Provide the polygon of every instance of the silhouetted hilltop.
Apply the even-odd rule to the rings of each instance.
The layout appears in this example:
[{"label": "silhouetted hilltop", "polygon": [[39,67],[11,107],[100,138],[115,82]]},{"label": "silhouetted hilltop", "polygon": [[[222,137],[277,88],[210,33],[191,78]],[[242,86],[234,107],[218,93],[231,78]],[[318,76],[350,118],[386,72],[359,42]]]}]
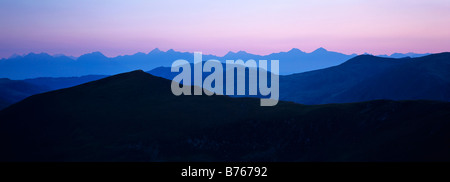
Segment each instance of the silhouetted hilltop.
[{"label": "silhouetted hilltop", "polygon": [[88,76],[74,77],[55,77],[57,78],[49,77],[43,77],[31,79],[19,80],[11,80],[6,78],[0,79],[0,110],[23,99],[32,95],[45,92],[74,86],[106,77],[107,76],[101,75],[86,75]]},{"label": "silhouetted hilltop", "polygon": [[77,86],[32,96],[0,112],[0,161],[435,161],[450,161],[449,135],[450,103],[426,101],[403,101],[399,102],[383,100],[350,104],[336,104],[308,106],[281,101],[276,107],[260,107],[258,98],[230,98],[226,96],[174,96],[169,89],[171,81],[139,71],[135,71],[109,77]]}]

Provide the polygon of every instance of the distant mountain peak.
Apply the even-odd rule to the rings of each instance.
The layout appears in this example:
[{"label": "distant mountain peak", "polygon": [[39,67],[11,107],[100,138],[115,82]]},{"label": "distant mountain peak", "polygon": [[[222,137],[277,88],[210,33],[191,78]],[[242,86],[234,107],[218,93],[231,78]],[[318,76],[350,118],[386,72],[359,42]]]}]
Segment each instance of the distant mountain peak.
[{"label": "distant mountain peak", "polygon": [[228,56],[235,54],[235,52],[231,51],[230,51],[223,57]]},{"label": "distant mountain peak", "polygon": [[142,52],[138,52],[132,55],[135,56],[141,56],[146,54]]},{"label": "distant mountain peak", "polygon": [[158,53],[163,52],[158,48],[153,49],[150,53],[149,51],[149,54],[154,53]]},{"label": "distant mountain peak", "polygon": [[100,56],[104,56],[104,54],[100,53],[102,52],[96,51],[91,53],[85,54],[87,55]]},{"label": "distant mountain peak", "polygon": [[245,51],[241,51],[243,50],[239,51],[238,50],[237,54],[247,54],[247,52]]},{"label": "distant mountain peak", "polygon": [[241,51],[243,50],[237,52],[229,51],[224,57],[228,56],[232,56],[239,55],[240,56],[250,54],[245,51]]},{"label": "distant mountain peak", "polygon": [[291,53],[304,53],[304,52],[297,48],[293,48],[287,52]]},{"label": "distant mountain peak", "polygon": [[94,52],[86,54],[85,54],[79,57],[78,60],[83,59],[103,59],[108,58],[105,55],[98,51]]},{"label": "distant mountain peak", "polygon": [[166,52],[169,53],[174,53],[175,52],[174,49],[170,49]]},{"label": "distant mountain peak", "polygon": [[328,50],[324,49],[326,48],[321,47],[312,52],[315,53],[319,53],[328,52]]},{"label": "distant mountain peak", "polygon": [[46,53],[42,52],[43,53],[37,53],[39,54],[32,52],[31,52],[25,56],[23,57],[29,57],[27,58],[33,57],[31,58],[40,57],[52,57],[52,56]]}]

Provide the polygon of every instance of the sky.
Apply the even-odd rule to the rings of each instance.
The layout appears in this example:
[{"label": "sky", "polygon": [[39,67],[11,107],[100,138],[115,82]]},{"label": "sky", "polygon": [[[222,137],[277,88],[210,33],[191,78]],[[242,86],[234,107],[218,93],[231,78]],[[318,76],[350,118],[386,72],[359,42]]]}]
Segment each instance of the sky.
[{"label": "sky", "polygon": [[450,51],[450,0],[275,0],[189,0],[164,0],[158,1],[146,0],[0,0],[0,58],[8,57],[14,54],[20,54],[46,52],[52,54],[62,54],[77,56],[98,50],[108,56],[131,54],[138,52],[148,52],[155,48],[163,50],[173,49],[177,51],[200,51],[206,54],[224,55],[229,51],[245,51],[256,54],[266,54],[298,48],[306,52],[310,52],[320,47],[348,54],[354,53],[389,54],[396,52],[403,53],[411,52],[422,53],[433,53]]}]

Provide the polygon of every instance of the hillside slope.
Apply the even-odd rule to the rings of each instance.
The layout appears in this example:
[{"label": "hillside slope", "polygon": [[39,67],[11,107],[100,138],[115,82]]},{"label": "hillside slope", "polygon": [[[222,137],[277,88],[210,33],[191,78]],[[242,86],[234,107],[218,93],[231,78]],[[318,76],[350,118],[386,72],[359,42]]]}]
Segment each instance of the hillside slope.
[{"label": "hillside slope", "polygon": [[170,81],[139,71],[135,71],[109,77],[73,87],[32,96],[0,112],[0,161],[450,161],[450,147],[446,144],[450,142],[450,103],[427,101],[377,101],[349,104],[336,104],[308,106],[281,101],[276,107],[260,107],[258,98],[230,98],[226,96],[174,96],[170,90]]}]

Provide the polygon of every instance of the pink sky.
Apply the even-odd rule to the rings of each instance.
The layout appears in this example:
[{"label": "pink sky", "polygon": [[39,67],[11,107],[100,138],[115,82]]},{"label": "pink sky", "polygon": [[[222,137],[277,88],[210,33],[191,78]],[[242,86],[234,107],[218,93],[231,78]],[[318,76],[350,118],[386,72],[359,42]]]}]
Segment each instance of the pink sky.
[{"label": "pink sky", "polygon": [[450,1],[444,0],[379,0],[375,1],[353,0],[283,0],[275,1],[255,0],[251,1],[241,0],[214,1],[206,0],[183,1],[170,0],[158,1],[136,0],[121,1],[109,0],[52,0],[1,0],[0,5],[0,57],[8,57],[14,53],[45,52],[52,54],[63,54],[76,56],[93,51],[100,51],[109,56],[114,56],[139,52],[148,52],[155,48],[163,50],[174,49],[178,51],[201,51],[207,54],[223,55],[227,52],[243,50],[251,53],[264,54],[289,50],[294,47],[309,52],[321,47],[348,54],[355,53],[390,54],[396,52],[432,53],[450,51]]}]

